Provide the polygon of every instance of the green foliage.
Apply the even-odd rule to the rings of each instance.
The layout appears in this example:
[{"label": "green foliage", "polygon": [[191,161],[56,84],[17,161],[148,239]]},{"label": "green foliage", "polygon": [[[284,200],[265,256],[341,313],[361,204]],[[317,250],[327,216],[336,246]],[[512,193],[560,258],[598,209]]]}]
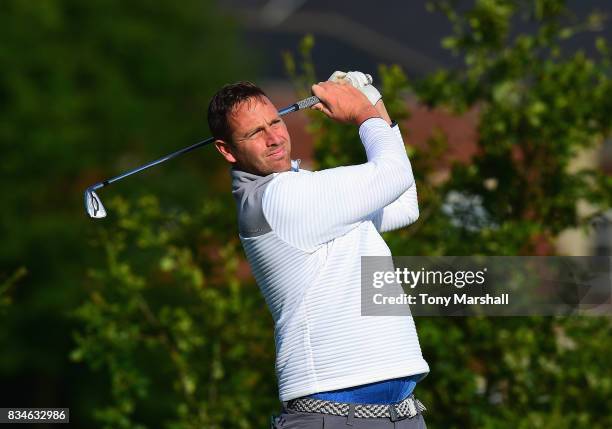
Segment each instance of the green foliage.
[{"label": "green foliage", "polygon": [[[442,70],[417,81],[409,80],[397,66],[380,66],[378,84],[392,119],[406,118],[405,96],[412,95],[422,104],[461,113],[474,108],[479,115],[477,153],[468,164],[456,162],[445,182],[434,179],[440,158],[448,147],[446,135],[436,130],[425,147],[408,146],[419,194],[420,217],[416,224],[385,236],[394,255],[518,255],[534,253],[537,241],[553,240],[564,229],[576,226],[590,227],[591,220],[612,206],[612,179],[594,166],[574,172],[568,166],[582,150],[597,148],[610,133],[612,122],[612,72],[607,42],[597,38],[598,58],[589,58],[582,51],[562,53],[562,41],[580,32],[599,28],[601,17],[595,13],[584,23],[563,24],[571,16],[562,1],[515,2],[498,0],[480,0],[461,14],[455,1],[429,2],[430,9],[444,12],[453,26],[453,34],[441,43],[465,59],[465,66],[457,71]],[[612,380],[606,358],[612,350],[608,338],[612,328],[610,318],[544,317],[496,318],[422,318],[416,321],[423,352],[433,371],[417,388],[418,395],[431,410],[427,416],[428,426],[454,428],[606,428],[612,426],[610,398]],[[316,139],[316,162],[322,168],[363,161],[363,156],[356,148],[357,134],[312,112],[310,128]],[[303,94],[308,88],[303,83],[317,80],[309,58],[314,42],[310,36],[302,47],[299,62],[289,53],[284,57],[299,92]],[[518,33],[512,26],[521,18],[536,26],[535,33]],[[597,212],[581,219],[576,209],[581,200],[590,202]],[[298,72],[300,60],[307,79]]]},{"label": "green foliage", "polygon": [[225,216],[233,210],[233,201],[207,202],[191,214],[181,211],[164,211],[153,197],[143,197],[133,207],[124,199],[115,199],[109,207],[118,215],[118,222],[103,230],[98,243],[105,251],[106,265],[91,271],[87,289],[89,299],[74,313],[86,329],[75,334],[77,345],[71,356],[74,361],[86,361],[94,368],[102,368],[110,374],[112,403],[96,412],[96,418],[107,428],[170,428],[174,429],[235,427],[239,428],[264,427],[268,416],[278,405],[273,365],[274,351],[272,340],[273,324],[262,297],[253,283],[240,281],[237,270],[243,260],[233,218]]},{"label": "green foliage", "polygon": [[[599,146],[610,133],[612,110],[612,69],[607,44],[601,38],[597,42],[600,58],[588,58],[583,51],[562,53],[562,41],[582,31],[598,29],[603,18],[597,14],[590,15],[586,23],[564,24],[570,15],[563,1],[541,1],[525,5],[520,2],[477,1],[473,9],[462,15],[456,14],[446,1],[431,2],[432,7],[443,10],[453,24],[454,34],[443,43],[465,59],[465,68],[453,72],[441,71],[417,83],[414,89],[424,103],[430,106],[447,106],[459,112],[476,105],[480,111],[479,134],[479,153],[469,165],[457,165],[446,189],[461,189],[472,195],[480,195],[485,209],[498,228],[482,229],[477,242],[485,231],[489,240],[505,228],[512,230],[525,229],[527,240],[536,237],[555,237],[565,228],[585,225],[612,205],[612,186],[609,178],[596,168],[588,168],[576,173],[567,169],[570,163],[582,150]],[[534,34],[520,33],[510,38],[511,20],[520,13],[538,27]],[[580,218],[576,210],[576,203],[580,198],[600,208],[587,218]],[[495,192],[487,191],[484,179],[496,181]],[[531,252],[531,248],[509,248],[509,254]]]},{"label": "green foliage", "polygon": [[4,314],[12,303],[11,288],[13,288],[16,283],[27,274],[27,270],[23,267],[21,267],[7,278],[0,281],[0,316]]},{"label": "green foliage", "polygon": [[[192,143],[208,134],[203,110],[210,95],[224,82],[253,73],[249,53],[240,50],[235,25],[218,11],[213,1],[192,0],[165,2],[102,0],[55,0],[33,1],[9,0],[0,2],[0,146],[3,152],[0,166],[2,205],[0,216],[0,274],[11,274],[26,266],[28,273],[10,293],[13,304],[6,308],[0,332],[0,383],[4,388],[3,402],[31,406],[71,406],[71,422],[92,428],[91,411],[106,398],[104,378],[68,361],[67,356],[73,345],[67,333],[77,327],[68,315],[85,297],[82,286],[87,266],[99,265],[100,250],[90,246],[88,238],[100,225],[84,216],[82,192],[88,185]],[[210,178],[210,172],[222,165],[216,157],[194,155],[175,161],[174,167],[149,172],[115,186],[109,194],[138,195],[145,189],[168,202],[188,208],[194,204],[194,187],[200,189],[200,198],[213,191],[202,183]]]}]

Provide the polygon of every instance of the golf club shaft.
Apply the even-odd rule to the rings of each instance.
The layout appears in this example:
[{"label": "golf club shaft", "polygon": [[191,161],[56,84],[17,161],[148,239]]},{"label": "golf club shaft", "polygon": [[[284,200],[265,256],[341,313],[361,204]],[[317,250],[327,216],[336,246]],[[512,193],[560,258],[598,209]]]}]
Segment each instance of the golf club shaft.
[{"label": "golf club shaft", "polygon": [[[133,169],[114,177],[95,184],[87,188],[95,191],[125,178],[138,173],[164,162],[191,151],[214,141],[214,137],[210,137],[192,145],[169,154],[163,157],[149,163]],[[316,96],[312,96],[305,99],[301,100],[294,104],[278,111],[279,116],[283,116],[290,113],[310,107],[321,101]]]}]

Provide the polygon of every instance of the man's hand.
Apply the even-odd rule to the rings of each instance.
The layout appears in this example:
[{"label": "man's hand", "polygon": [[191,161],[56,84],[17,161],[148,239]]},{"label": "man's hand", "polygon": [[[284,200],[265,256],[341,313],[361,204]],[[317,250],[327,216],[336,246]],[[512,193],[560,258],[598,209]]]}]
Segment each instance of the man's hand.
[{"label": "man's hand", "polygon": [[372,80],[371,76],[357,71],[352,71],[347,73],[342,71],[335,71],[328,80],[329,81],[341,83],[348,83],[361,91],[369,100],[379,113],[382,118],[389,124],[391,125],[392,123],[382,99],[380,92],[372,85]]},{"label": "man's hand", "polygon": [[347,73],[340,71],[336,71],[329,77],[328,81],[336,82],[340,83],[344,81],[349,83],[353,86],[361,91],[368,98],[372,105],[376,105],[378,101],[382,99],[380,92],[372,85],[372,80],[371,76],[358,71],[351,71]]},{"label": "man's hand", "polygon": [[321,103],[315,104],[312,108],[322,112],[332,119],[345,123],[352,123],[358,126],[366,120],[373,117],[381,117],[379,113],[374,107],[363,93],[349,84],[326,81],[312,86],[312,93],[320,99]]}]

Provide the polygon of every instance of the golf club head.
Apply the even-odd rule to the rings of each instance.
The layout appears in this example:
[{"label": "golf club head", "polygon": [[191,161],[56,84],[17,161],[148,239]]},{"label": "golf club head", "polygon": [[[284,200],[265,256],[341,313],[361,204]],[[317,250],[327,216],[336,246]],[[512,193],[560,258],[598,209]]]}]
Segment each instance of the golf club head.
[{"label": "golf club head", "polygon": [[85,203],[85,207],[88,215],[92,218],[102,218],[106,217],[106,211],[100,199],[97,195],[93,190],[88,188],[85,192],[84,197]]}]

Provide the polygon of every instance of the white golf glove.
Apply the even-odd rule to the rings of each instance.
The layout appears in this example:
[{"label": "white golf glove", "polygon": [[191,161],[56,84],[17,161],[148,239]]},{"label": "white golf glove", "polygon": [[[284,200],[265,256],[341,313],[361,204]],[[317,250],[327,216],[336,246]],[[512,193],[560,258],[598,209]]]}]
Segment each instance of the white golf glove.
[{"label": "white golf glove", "polygon": [[374,106],[382,97],[380,93],[372,84],[372,78],[370,75],[357,71],[344,72],[340,71],[335,71],[328,80],[333,82],[348,81],[353,86],[361,91]]}]

